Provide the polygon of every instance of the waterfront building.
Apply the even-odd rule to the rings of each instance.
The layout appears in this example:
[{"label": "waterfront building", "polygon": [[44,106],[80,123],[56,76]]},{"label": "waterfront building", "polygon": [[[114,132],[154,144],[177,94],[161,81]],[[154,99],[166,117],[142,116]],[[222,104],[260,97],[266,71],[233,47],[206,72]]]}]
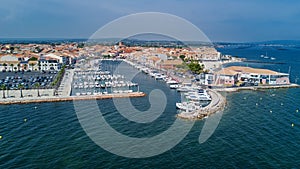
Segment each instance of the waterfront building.
[{"label": "waterfront building", "polygon": [[199,84],[204,85],[212,85],[214,82],[214,74],[210,73],[201,73],[201,74],[197,76],[198,81],[199,79]]},{"label": "waterfront building", "polygon": [[1,71],[12,71],[16,70],[20,61],[19,61],[18,57],[11,55],[5,55],[1,57],[0,58],[0,67]]},{"label": "waterfront building", "polygon": [[290,84],[289,78],[289,74],[285,73],[282,73],[266,69],[260,69],[248,67],[238,66],[232,66],[223,69],[214,73],[215,77],[214,76],[215,84],[232,86],[236,84],[241,84],[260,85],[277,85]]},{"label": "waterfront building", "polygon": [[39,62],[40,66],[42,71],[54,70],[58,71],[60,69],[60,65],[57,60],[52,60],[40,59]]}]

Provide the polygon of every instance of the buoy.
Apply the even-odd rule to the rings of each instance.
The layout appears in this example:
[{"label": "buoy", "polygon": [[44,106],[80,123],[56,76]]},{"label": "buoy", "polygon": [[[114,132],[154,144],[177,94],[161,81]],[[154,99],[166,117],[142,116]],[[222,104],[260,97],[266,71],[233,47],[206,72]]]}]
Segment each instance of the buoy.
[{"label": "buoy", "polygon": [[24,122],[28,121],[26,120],[28,119],[24,118]]},{"label": "buoy", "polygon": [[256,103],[256,106],[258,106],[258,103]]},{"label": "buoy", "polygon": [[34,108],[35,109],[37,109],[36,105]]},{"label": "buoy", "polygon": [[283,103],[281,103],[281,106],[283,106]]},{"label": "buoy", "polygon": [[244,100],[246,100],[246,97],[244,97]]},{"label": "buoy", "polygon": [[296,112],[300,111],[298,110],[297,108]]},{"label": "buoy", "polygon": [[259,99],[262,100],[262,98]]},{"label": "buoy", "polygon": [[0,134],[0,139],[2,139],[2,136]]},{"label": "buoy", "polygon": [[272,110],[270,110],[270,113],[272,113]]},{"label": "buoy", "polygon": [[292,123],[291,126],[294,127],[294,123]]}]

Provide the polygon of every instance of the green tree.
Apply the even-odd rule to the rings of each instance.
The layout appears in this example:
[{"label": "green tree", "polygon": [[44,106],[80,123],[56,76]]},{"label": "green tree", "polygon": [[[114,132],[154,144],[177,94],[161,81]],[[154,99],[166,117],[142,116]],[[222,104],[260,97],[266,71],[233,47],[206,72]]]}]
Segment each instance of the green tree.
[{"label": "green tree", "polygon": [[39,93],[40,83],[36,82],[38,83],[34,83],[36,84],[34,85],[37,90],[37,96],[40,97],[40,91]]},{"label": "green tree", "polygon": [[181,55],[179,56],[182,61],[184,61],[185,57],[185,55]]},{"label": "green tree", "polygon": [[24,97],[23,94],[24,85],[20,84],[19,83],[18,87],[20,90],[20,97],[23,98]]},{"label": "green tree", "polygon": [[189,68],[193,73],[198,74],[202,73],[203,71],[204,66],[202,66],[197,62],[193,61],[189,64],[188,65]]},{"label": "green tree", "polygon": [[77,48],[83,48],[84,47],[84,43],[79,43],[77,46]]},{"label": "green tree", "polygon": [[13,52],[15,48],[15,47],[11,46],[10,48],[12,54]]},{"label": "green tree", "polygon": [[14,64],[10,64],[11,69],[13,72],[13,68]]},{"label": "green tree", "polygon": [[5,67],[8,65],[5,63],[2,65],[6,68],[4,69],[8,69]]},{"label": "green tree", "polygon": [[17,64],[18,72],[20,69],[20,63]]},{"label": "green tree", "polygon": [[31,58],[27,60],[29,61],[35,61],[39,60],[35,57],[31,57]]},{"label": "green tree", "polygon": [[5,99],[6,98],[5,95],[6,85],[2,84],[1,87],[2,92],[3,90],[3,97],[1,98]]}]

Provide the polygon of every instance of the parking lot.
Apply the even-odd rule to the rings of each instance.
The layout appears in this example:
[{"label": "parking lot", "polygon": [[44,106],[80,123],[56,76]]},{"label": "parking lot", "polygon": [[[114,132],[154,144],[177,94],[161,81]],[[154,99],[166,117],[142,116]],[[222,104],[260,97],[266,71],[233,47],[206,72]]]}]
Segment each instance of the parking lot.
[{"label": "parking lot", "polygon": [[40,89],[47,89],[52,88],[51,84],[56,77],[57,73],[56,71],[41,72],[33,71],[31,72],[0,72],[0,83],[1,87],[3,84],[10,90],[15,90],[19,89],[19,86],[23,86],[24,89],[30,89],[37,88],[38,85]]}]

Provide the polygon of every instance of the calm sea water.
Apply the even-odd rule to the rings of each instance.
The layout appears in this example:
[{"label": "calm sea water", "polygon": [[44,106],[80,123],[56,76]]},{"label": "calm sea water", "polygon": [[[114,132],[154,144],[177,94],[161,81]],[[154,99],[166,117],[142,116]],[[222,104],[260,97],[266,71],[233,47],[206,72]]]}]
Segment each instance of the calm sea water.
[{"label": "calm sea water", "polygon": [[[228,103],[218,127],[212,136],[202,144],[198,144],[198,138],[204,121],[198,121],[187,136],[174,148],[160,155],[143,159],[133,159],[121,157],[110,153],[97,146],[85,133],[78,121],[72,102],[49,103],[0,106],[0,134],[2,138],[0,142],[0,168],[112,168],[267,168],[298,168],[300,164],[300,112],[295,111],[300,108],[300,89],[277,89],[279,90],[247,91],[227,94]],[[139,124],[128,121],[117,112],[111,100],[101,100],[97,102],[107,122],[118,131],[133,137],[150,137],[167,130],[174,121],[176,112],[175,102],[180,100],[180,96],[175,90],[171,90],[162,82],[156,81],[144,74],[138,74],[134,80],[140,84],[140,89],[147,93],[154,89],[162,89],[168,97],[167,107],[162,115],[151,124]],[[233,48],[227,49],[220,49],[222,52],[256,60],[268,50],[268,55],[278,58],[274,61],[280,61],[288,64],[275,65],[249,64],[249,66],[266,67],[278,71],[287,72],[290,64],[293,83],[300,75],[300,51],[296,49],[279,50],[271,48],[256,48],[238,49]],[[149,106],[148,97],[131,99],[132,104],[139,110],[147,110]]]}]

